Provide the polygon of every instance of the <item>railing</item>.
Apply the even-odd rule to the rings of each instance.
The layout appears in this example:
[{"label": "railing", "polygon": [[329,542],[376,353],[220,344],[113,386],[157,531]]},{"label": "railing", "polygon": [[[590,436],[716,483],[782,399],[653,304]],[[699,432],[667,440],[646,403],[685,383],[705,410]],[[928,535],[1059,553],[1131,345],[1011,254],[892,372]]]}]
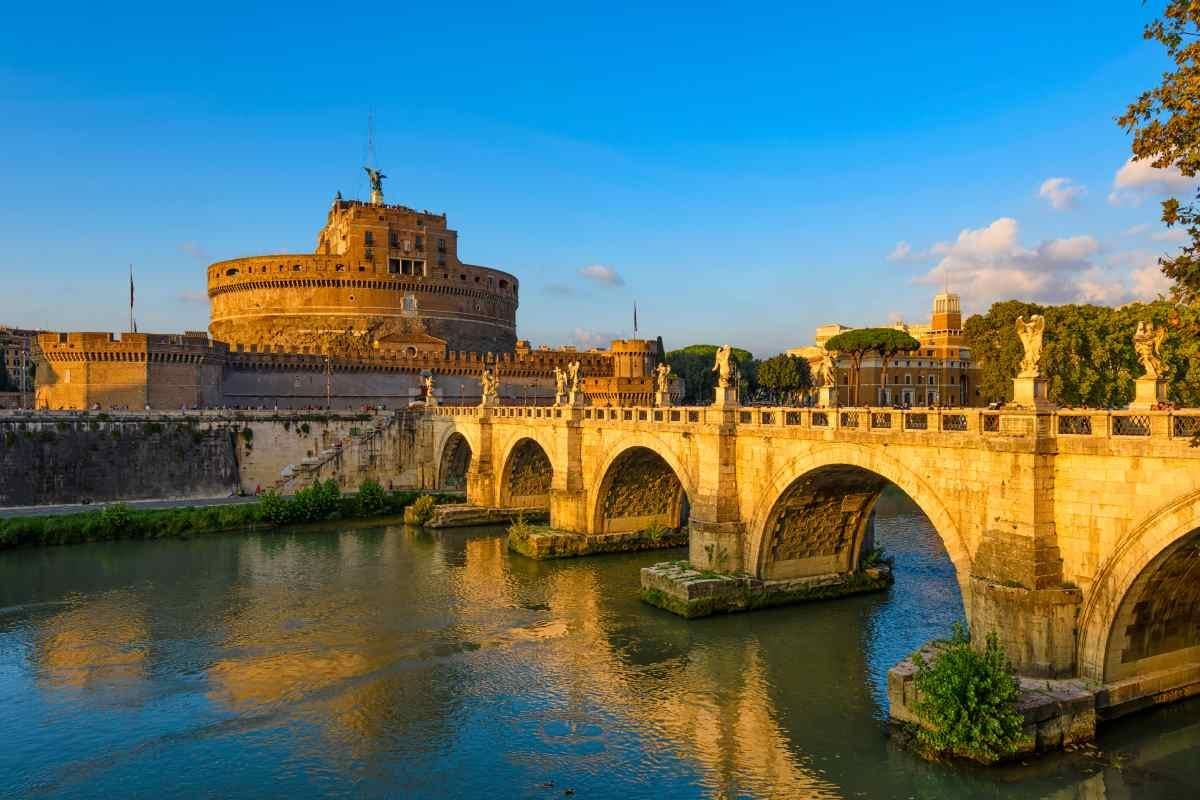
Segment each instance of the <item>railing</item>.
[{"label": "railing", "polygon": [[654,408],[648,407],[589,407],[501,406],[438,406],[431,410],[436,416],[474,418],[487,414],[494,420],[562,421],[572,419],[595,425],[631,426],[656,425],[689,427],[699,425],[735,425],[739,428],[770,430],[786,436],[795,431],[821,431],[858,435],[959,436],[966,434],[990,437],[1043,437],[1127,439],[1149,438],[1188,441],[1200,434],[1200,409],[1165,411],[1122,411],[1067,409],[1037,414],[1027,409],[983,409],[971,408],[904,410],[888,408],[823,408],[743,407],[728,409],[715,406]]}]

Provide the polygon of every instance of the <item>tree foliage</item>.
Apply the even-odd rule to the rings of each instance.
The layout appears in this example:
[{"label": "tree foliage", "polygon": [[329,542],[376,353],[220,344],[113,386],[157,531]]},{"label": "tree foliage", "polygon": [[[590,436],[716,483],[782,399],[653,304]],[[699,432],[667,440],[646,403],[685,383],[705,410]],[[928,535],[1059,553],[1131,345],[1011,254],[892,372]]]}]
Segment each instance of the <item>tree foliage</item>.
[{"label": "tree foliage", "polygon": [[919,349],[920,343],[906,332],[892,328],[863,328],[846,331],[830,338],[825,345],[827,351],[848,355],[851,360],[851,371],[850,382],[853,387],[853,395],[850,401],[852,405],[858,405],[860,401],[861,379],[861,367],[864,357],[873,353],[879,355],[882,361],[881,377],[886,378],[886,366],[894,356],[901,352],[909,352]]},{"label": "tree foliage", "polygon": [[994,304],[986,314],[973,316],[964,324],[964,335],[981,373],[977,384],[985,401],[1005,402],[1012,399],[1013,379],[1018,373],[1023,350],[1014,327],[1016,317],[1042,313],[1047,318],[1040,372],[1047,377],[1049,399],[1062,406],[1121,407],[1133,400],[1134,382],[1143,372],[1131,341],[1139,320],[1167,326],[1168,334],[1161,354],[1170,371],[1169,400],[1181,406],[1194,407],[1200,403],[1200,307],[1180,307],[1164,301],[1146,304],[1136,303],[1117,308],[1089,305],[1042,306],[1014,300]]},{"label": "tree foliage", "polygon": [[989,633],[982,651],[973,648],[963,625],[956,623],[952,637],[929,663],[918,653],[913,658],[918,667],[914,680],[918,695],[914,710],[925,724],[918,733],[918,740],[938,752],[966,756],[989,763],[1013,752],[1021,737],[1023,718],[1016,708],[1018,684],[995,633]]},{"label": "tree foliage", "polygon": [[[718,346],[700,344],[686,347],[666,353],[665,360],[671,367],[673,374],[683,378],[685,385],[684,405],[699,405],[712,403],[718,374],[712,371]],[[749,351],[734,347],[733,354],[739,367],[742,394],[747,397],[752,396],[756,389],[757,363]]]},{"label": "tree foliage", "polygon": [[[1200,19],[1200,4],[1189,0],[1171,0],[1166,6],[1161,17],[1146,25],[1143,34],[1145,39],[1155,41],[1163,46],[1176,69],[1164,73],[1160,85],[1141,94],[1117,120],[1119,125],[1133,135],[1132,152],[1136,159],[1147,159],[1156,168],[1176,167],[1184,176],[1195,177],[1200,169]],[[1177,225],[1186,230],[1189,240],[1175,256],[1159,258],[1163,273],[1174,281],[1174,293],[1177,299],[1194,304],[1200,302],[1200,206],[1193,204],[1183,205],[1174,197],[1162,202],[1162,220],[1169,227]]]},{"label": "tree foliage", "polygon": [[795,403],[799,394],[812,387],[812,378],[809,364],[806,359],[782,353],[759,363],[757,369],[757,384],[760,391],[766,394],[769,401],[777,403]]}]

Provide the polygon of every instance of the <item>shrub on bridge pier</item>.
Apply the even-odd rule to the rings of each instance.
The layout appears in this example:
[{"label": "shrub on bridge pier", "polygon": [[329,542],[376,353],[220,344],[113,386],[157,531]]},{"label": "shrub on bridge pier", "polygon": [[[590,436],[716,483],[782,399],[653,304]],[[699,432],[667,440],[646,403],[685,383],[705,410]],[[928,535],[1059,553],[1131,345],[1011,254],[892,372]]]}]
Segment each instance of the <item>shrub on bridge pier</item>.
[{"label": "shrub on bridge pier", "polygon": [[1022,735],[1023,717],[1017,710],[1018,684],[1003,649],[994,633],[989,634],[982,651],[972,647],[965,627],[956,622],[952,637],[928,663],[919,652],[912,657],[918,668],[914,680],[918,696],[913,708],[924,724],[917,733],[917,742],[936,753],[963,756],[989,764],[1014,752]]}]

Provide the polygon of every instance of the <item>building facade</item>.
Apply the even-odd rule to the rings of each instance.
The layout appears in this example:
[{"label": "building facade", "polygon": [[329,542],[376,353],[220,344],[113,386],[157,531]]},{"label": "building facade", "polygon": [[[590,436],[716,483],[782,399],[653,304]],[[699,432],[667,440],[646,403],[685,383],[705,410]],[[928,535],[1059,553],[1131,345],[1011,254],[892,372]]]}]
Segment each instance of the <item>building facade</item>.
[{"label": "building facade", "polygon": [[[972,357],[963,333],[960,296],[952,293],[940,293],[934,296],[929,323],[894,322],[891,327],[906,332],[920,343],[920,348],[912,353],[902,353],[888,362],[885,375],[882,360],[877,354],[869,354],[862,360],[858,387],[852,386],[851,359],[843,354],[837,357],[837,402],[843,406],[848,404],[887,406],[976,406],[985,404],[978,388],[979,369]],[[824,355],[826,342],[832,337],[853,328],[837,323],[817,327],[813,345],[789,350],[789,354],[808,359],[815,375]]]},{"label": "building facade", "polygon": [[19,407],[27,405],[33,396],[35,382],[34,369],[37,359],[37,338],[43,331],[32,329],[24,329],[0,326],[0,407]]}]

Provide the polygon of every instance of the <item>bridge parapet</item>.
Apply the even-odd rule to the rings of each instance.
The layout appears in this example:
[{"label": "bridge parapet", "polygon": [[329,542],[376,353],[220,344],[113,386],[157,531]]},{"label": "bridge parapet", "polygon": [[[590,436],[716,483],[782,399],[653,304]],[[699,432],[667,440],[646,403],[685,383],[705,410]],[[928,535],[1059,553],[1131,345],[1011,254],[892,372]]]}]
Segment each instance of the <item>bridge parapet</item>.
[{"label": "bridge parapet", "polygon": [[985,438],[1006,437],[1060,438],[1065,440],[1098,439],[1173,441],[1185,446],[1200,432],[1200,409],[1149,411],[1074,409],[1040,412],[1027,409],[902,409],[871,407],[798,408],[792,407],[743,407],[728,410],[711,406],[689,407],[582,407],[501,405],[490,407],[441,405],[432,410],[435,415],[456,418],[486,418],[502,424],[511,421],[521,424],[574,420],[589,426],[658,426],[669,427],[731,424],[739,428],[766,433],[791,431],[862,432],[874,435],[938,433],[974,435]]}]

